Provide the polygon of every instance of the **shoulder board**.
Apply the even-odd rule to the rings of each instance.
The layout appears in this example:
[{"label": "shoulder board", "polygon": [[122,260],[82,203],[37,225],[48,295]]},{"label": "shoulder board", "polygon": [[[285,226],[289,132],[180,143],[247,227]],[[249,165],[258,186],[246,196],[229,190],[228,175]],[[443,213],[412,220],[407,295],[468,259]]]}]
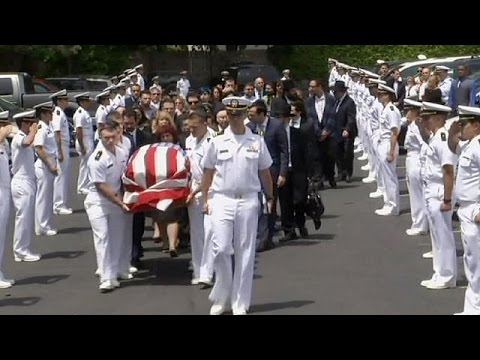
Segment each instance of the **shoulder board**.
[{"label": "shoulder board", "polygon": [[113,167],[113,164],[111,164],[106,167],[109,168]]},{"label": "shoulder board", "polygon": [[38,130],[42,128],[42,126],[40,123],[37,127]]},{"label": "shoulder board", "polygon": [[211,139],[212,138],[207,138],[207,143],[209,143]]},{"label": "shoulder board", "polygon": [[480,139],[478,139],[479,145],[480,143]]},{"label": "shoulder board", "polygon": [[56,114],[59,115],[60,115],[60,110],[57,109]]},{"label": "shoulder board", "polygon": [[102,152],[103,151],[99,150],[96,155],[95,158],[96,162],[97,161],[101,158],[102,154]]},{"label": "shoulder board", "polygon": [[230,151],[227,149],[223,149],[225,150],[220,150],[219,153],[227,153]]},{"label": "shoulder board", "polygon": [[81,113],[83,111],[80,109],[78,109],[78,113]]},{"label": "shoulder board", "polygon": [[392,111],[394,111],[394,107],[392,104],[390,107],[391,112]]},{"label": "shoulder board", "polygon": [[441,134],[441,139],[442,141],[446,141],[446,135],[443,131]]}]

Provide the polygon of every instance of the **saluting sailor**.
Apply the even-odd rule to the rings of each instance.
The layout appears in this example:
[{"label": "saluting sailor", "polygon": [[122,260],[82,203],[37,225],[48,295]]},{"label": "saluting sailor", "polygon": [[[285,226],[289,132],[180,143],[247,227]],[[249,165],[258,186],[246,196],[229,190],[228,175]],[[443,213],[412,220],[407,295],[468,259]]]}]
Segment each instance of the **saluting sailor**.
[{"label": "saluting sailor", "polygon": [[[263,138],[253,133],[244,124],[249,101],[239,97],[229,97],[222,100],[226,108],[230,125],[223,134],[212,139],[203,160],[204,173],[202,180],[202,195],[205,202],[204,211],[211,212],[214,235],[213,240],[215,283],[209,298],[214,303],[209,314],[216,315],[221,314],[231,305],[234,315],[246,314],[250,305],[253,280],[255,250],[258,220],[259,203],[258,194],[263,186],[267,199],[267,206],[270,212],[273,206],[273,186],[270,171],[272,160]],[[232,255],[234,256],[235,268],[232,275]],[[211,189],[214,196],[208,201],[208,193]]]},{"label": "saluting sailor", "polygon": [[57,160],[57,146],[54,135],[54,132],[51,124],[53,104],[50,102],[35,105],[37,116],[40,120],[38,124],[38,130],[35,136],[34,143],[35,150],[38,158],[35,163],[35,171],[37,184],[37,188],[35,204],[35,231],[37,235],[43,235],[52,236],[57,234],[57,230],[52,227],[53,207],[53,189],[55,177],[58,175]]},{"label": "saluting sailor", "polygon": [[433,263],[434,274],[431,279],[422,281],[421,285],[430,289],[443,289],[455,287],[457,274],[456,253],[455,243],[452,228],[454,168],[457,162],[457,156],[450,151],[447,143],[448,133],[444,126],[447,115],[451,112],[451,108],[443,105],[424,101],[421,113],[421,120],[418,124],[422,133],[430,132],[430,137],[425,152],[425,165],[422,169],[421,175],[424,182],[424,193],[432,243]]},{"label": "saluting sailor", "polygon": [[31,262],[39,260],[42,256],[32,253],[30,247],[34,232],[36,183],[34,163],[34,155],[33,144],[37,129],[37,119],[35,110],[30,110],[16,114],[12,117],[16,122],[19,130],[12,140],[12,173],[13,175],[11,185],[13,203],[16,210],[13,245],[14,257],[16,262],[25,261]]},{"label": "saluting sailor", "polygon": [[50,98],[55,106],[52,119],[52,127],[54,132],[57,149],[57,167],[59,170],[54,182],[53,209],[53,213],[61,215],[68,215],[73,213],[72,209],[67,206],[70,174],[70,166],[71,162],[70,155],[70,133],[68,120],[64,110],[69,106],[68,95],[65,89],[51,95]]},{"label": "saluting sailor", "polygon": [[88,187],[87,164],[89,157],[94,149],[94,134],[92,120],[88,112],[91,105],[91,101],[90,94],[87,92],[74,96],[79,106],[73,117],[74,123],[76,130],[76,150],[80,157],[80,161],[77,188],[77,193],[85,196],[88,192]]},{"label": "saluting sailor", "polygon": [[0,215],[0,289],[9,288],[16,282],[10,279],[5,278],[3,271],[3,260],[6,241],[7,227],[10,215],[11,199],[11,181],[9,165],[10,147],[6,139],[13,134],[14,129],[9,120],[9,111],[2,111],[0,114]]},{"label": "saluting sailor", "polygon": [[456,180],[455,192],[459,205],[458,214],[461,224],[461,233],[464,250],[464,263],[465,273],[468,283],[465,295],[463,312],[458,313],[464,315],[480,315],[480,196],[480,109],[475,107],[458,106],[459,116],[459,121],[452,124],[450,129],[449,144],[450,150],[460,155]]}]

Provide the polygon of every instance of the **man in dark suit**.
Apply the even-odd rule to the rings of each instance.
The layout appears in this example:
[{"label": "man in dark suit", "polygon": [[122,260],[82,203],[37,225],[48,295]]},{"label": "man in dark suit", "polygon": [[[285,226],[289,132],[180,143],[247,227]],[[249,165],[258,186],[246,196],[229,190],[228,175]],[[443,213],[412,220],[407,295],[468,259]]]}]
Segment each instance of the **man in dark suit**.
[{"label": "man in dark suit", "polygon": [[141,90],[140,85],[134,83],[131,87],[131,95],[125,97],[125,108],[128,109],[133,109],[131,108],[136,107],[140,106],[140,98]]},{"label": "man in dark suit", "polygon": [[[139,148],[151,142],[148,134],[138,128],[138,120],[135,110],[129,109],[123,113],[125,136],[128,137],[131,143],[131,149],[130,156]],[[145,226],[145,216],[143,212],[133,214],[133,232],[132,237],[133,241],[132,248],[132,265],[138,267],[140,263],[140,258],[143,257],[143,249],[141,243],[144,234]]]},{"label": "man in dark suit", "polygon": [[347,88],[343,81],[336,81],[333,91],[336,99],[335,105],[335,131],[334,131],[337,142],[337,152],[336,157],[339,180],[345,180],[348,182],[352,182],[354,152],[354,140],[358,133],[356,123],[356,106],[354,102],[347,93]]},{"label": "man in dark suit", "polygon": [[394,82],[392,87],[395,91],[396,98],[397,100],[394,104],[401,112],[403,109],[404,100],[406,95],[406,86],[402,78],[401,79],[401,74],[399,70],[398,69],[393,72],[393,73]]},{"label": "man in dark suit", "polygon": [[319,80],[313,80],[309,81],[309,93],[311,95],[307,101],[307,118],[312,121],[315,129],[316,142],[318,147],[318,161],[320,180],[319,186],[323,189],[323,182],[326,178],[332,188],[336,188],[335,173],[335,165],[336,143],[334,136],[335,126],[335,98],[329,93],[324,90],[329,88]]},{"label": "man in dark suit", "polygon": [[287,137],[289,145],[289,161],[286,184],[279,188],[279,193],[281,212],[282,225],[285,235],[280,241],[287,241],[297,239],[295,228],[298,227],[302,238],[308,238],[308,232],[305,226],[306,217],[305,217],[307,194],[308,196],[308,178],[318,176],[315,171],[315,164],[317,157],[317,147],[315,141],[315,136],[313,122],[307,118],[305,108],[303,101],[295,101],[290,104],[290,118],[288,115],[288,108],[278,110],[283,121],[287,131]]},{"label": "man in dark suit", "polygon": [[263,100],[257,100],[249,108],[248,116],[250,121],[247,125],[254,133],[263,136],[273,162],[270,169],[273,182],[274,206],[272,212],[268,215],[261,211],[259,221],[257,241],[257,250],[259,252],[270,249],[274,247],[273,238],[277,213],[276,210],[277,189],[285,185],[287,175],[289,154],[288,153],[288,145],[287,134],[284,125],[280,120],[273,118],[267,116],[267,106]]}]

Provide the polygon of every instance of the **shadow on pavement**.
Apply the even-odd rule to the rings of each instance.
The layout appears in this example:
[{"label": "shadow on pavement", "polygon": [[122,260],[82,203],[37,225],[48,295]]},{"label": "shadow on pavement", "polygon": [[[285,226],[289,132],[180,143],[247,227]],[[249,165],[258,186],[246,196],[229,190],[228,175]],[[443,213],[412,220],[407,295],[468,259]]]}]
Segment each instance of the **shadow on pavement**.
[{"label": "shadow on pavement", "polygon": [[45,276],[36,276],[28,278],[17,280],[15,285],[41,284],[48,285],[48,284],[52,284],[59,281],[67,279],[71,275],[47,275]]},{"label": "shadow on pavement", "polygon": [[58,234],[74,234],[85,231],[91,230],[91,227],[71,227],[73,228],[68,228],[62,229],[58,231]]},{"label": "shadow on pavement", "polygon": [[73,214],[83,213],[87,213],[86,212],[84,208],[79,208],[81,209],[75,209],[73,210]]},{"label": "shadow on pavement", "polygon": [[41,298],[39,297],[22,297],[18,298],[14,298],[0,299],[0,307],[5,306],[27,306],[34,305],[39,302]]},{"label": "shadow on pavement", "polygon": [[399,215],[402,215],[411,213],[411,210],[409,209],[403,209],[399,211]]},{"label": "shadow on pavement", "polygon": [[326,215],[322,215],[321,219],[323,220],[324,219],[330,219],[337,218],[340,216],[338,215],[328,214]]},{"label": "shadow on pavement", "polygon": [[250,308],[249,313],[258,313],[289,308],[297,308],[315,303],[315,301],[305,300],[294,300],[296,301],[291,301],[275,303],[268,303],[264,304],[252,305]]},{"label": "shadow on pavement", "polygon": [[53,252],[42,255],[42,259],[62,258],[64,259],[75,258],[79,257],[86,253],[85,251],[60,251],[56,252]]},{"label": "shadow on pavement", "polygon": [[184,258],[180,257],[176,258],[163,257],[157,258],[142,260],[140,271],[134,275],[134,280],[122,282],[122,287],[145,285],[191,285],[191,273],[187,271],[190,258]]}]

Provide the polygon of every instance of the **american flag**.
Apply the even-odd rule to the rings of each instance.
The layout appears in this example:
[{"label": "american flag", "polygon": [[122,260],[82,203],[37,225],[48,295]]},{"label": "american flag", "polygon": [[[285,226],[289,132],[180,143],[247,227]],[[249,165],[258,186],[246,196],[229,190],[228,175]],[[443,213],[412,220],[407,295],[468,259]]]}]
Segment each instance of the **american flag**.
[{"label": "american flag", "polygon": [[124,199],[124,203],[134,212],[150,211],[154,209],[165,211],[173,202],[178,203],[185,201],[189,193],[189,178],[190,174],[188,158],[182,149],[178,145],[167,143],[156,143],[158,144],[145,145],[140,148],[130,157],[126,171],[122,178],[125,188]]}]

